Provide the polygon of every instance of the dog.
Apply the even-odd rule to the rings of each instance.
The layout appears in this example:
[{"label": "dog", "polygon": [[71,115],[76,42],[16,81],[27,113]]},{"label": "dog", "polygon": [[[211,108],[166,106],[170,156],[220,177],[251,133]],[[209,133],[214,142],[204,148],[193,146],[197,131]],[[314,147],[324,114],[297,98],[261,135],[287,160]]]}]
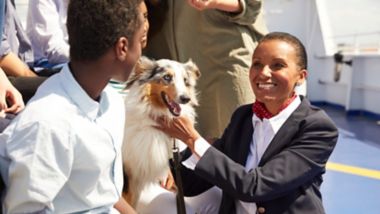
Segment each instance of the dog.
[{"label": "dog", "polygon": [[167,176],[169,171],[169,160],[172,156],[173,139],[154,127],[157,123],[153,119],[164,116],[170,119],[177,116],[182,115],[186,116],[195,122],[196,113],[194,107],[198,105],[197,94],[195,87],[197,81],[201,74],[197,66],[190,60],[185,63],[180,63],[176,61],[165,59],[155,61],[143,56],[137,64],[127,83],[126,88],[127,92],[125,97],[126,115],[125,131],[122,149],[123,164],[124,172],[127,178],[127,187],[123,191],[123,197],[134,207],[136,207],[142,191],[147,184],[157,182]]}]

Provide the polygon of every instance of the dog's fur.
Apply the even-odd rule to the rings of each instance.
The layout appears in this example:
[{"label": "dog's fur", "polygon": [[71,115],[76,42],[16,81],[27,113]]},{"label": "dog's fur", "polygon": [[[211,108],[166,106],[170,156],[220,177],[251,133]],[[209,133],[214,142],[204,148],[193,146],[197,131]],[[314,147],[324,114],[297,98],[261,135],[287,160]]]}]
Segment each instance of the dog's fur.
[{"label": "dog's fur", "polygon": [[143,189],[148,183],[158,182],[160,178],[164,178],[168,175],[169,167],[168,162],[172,155],[173,140],[165,134],[153,127],[157,123],[151,118],[157,118],[163,116],[171,118],[179,114],[178,109],[170,110],[163,97],[163,92],[169,100],[178,103],[171,106],[176,107],[180,106],[181,109],[180,114],[185,115],[195,121],[195,115],[194,106],[198,105],[195,88],[196,81],[200,76],[199,68],[190,60],[186,63],[180,63],[175,61],[164,59],[156,61],[142,57],[138,63],[127,84],[127,94],[125,99],[126,107],[126,119],[124,140],[122,149],[124,172],[127,176],[128,185],[126,194],[123,194],[127,201],[135,208]]}]

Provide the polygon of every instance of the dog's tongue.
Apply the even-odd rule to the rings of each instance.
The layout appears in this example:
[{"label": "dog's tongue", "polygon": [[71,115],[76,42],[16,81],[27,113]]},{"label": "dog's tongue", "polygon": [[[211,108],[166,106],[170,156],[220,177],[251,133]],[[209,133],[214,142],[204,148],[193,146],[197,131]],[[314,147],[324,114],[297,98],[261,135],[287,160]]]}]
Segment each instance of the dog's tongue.
[{"label": "dog's tongue", "polygon": [[170,101],[169,104],[169,111],[175,116],[179,116],[181,112],[181,108],[179,104],[173,101]]},{"label": "dog's tongue", "polygon": [[180,105],[169,98],[166,93],[162,92],[161,95],[161,96],[164,101],[164,102],[173,116],[179,116],[181,112],[181,108]]}]

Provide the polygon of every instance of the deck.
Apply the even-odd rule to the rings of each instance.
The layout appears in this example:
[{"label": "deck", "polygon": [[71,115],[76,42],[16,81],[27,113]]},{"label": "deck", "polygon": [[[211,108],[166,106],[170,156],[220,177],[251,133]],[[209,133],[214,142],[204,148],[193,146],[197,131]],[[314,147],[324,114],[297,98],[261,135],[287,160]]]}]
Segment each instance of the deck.
[{"label": "deck", "polygon": [[339,129],[339,137],[337,145],[331,157],[327,166],[327,172],[324,176],[324,182],[322,186],[323,202],[325,206],[327,214],[354,214],[358,213],[373,214],[380,214],[380,205],[379,201],[380,195],[380,126],[378,121],[368,118],[360,116],[347,116],[342,109],[329,106],[321,106],[335,122]]}]

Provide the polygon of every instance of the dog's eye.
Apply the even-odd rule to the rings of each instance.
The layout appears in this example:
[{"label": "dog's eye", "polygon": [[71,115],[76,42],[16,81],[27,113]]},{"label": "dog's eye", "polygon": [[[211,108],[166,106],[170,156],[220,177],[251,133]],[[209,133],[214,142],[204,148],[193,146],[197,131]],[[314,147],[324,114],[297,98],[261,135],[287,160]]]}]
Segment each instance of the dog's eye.
[{"label": "dog's eye", "polygon": [[184,78],[184,82],[187,87],[191,86],[190,85],[190,83],[188,79],[189,78]]},{"label": "dog's eye", "polygon": [[172,76],[168,74],[167,74],[163,76],[163,79],[168,82],[170,82],[172,80]]}]

